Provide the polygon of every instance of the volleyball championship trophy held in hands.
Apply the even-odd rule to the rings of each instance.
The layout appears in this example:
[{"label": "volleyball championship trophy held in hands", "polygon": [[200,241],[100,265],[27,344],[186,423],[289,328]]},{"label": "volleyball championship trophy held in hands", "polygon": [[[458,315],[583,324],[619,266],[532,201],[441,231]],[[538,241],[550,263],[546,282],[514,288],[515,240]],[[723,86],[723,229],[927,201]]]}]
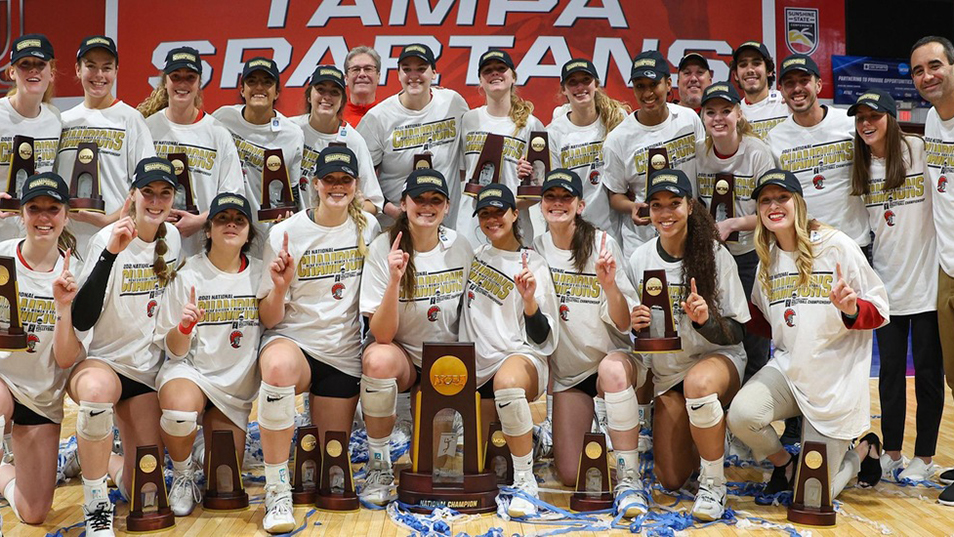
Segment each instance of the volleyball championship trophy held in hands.
[{"label": "volleyball championship trophy held in hands", "polygon": [[[417,396],[415,428],[414,430],[412,468],[401,471],[398,488],[398,500],[411,505],[411,509],[420,512],[427,512],[436,507],[448,507],[464,513],[483,513],[496,511],[497,479],[495,474],[484,470],[482,452],[481,429],[478,411],[480,398],[476,390],[476,374],[474,343],[425,343],[423,349],[420,391]],[[434,482],[434,423],[438,413],[446,409],[458,412],[463,424],[463,463],[462,480],[453,482]]]},{"label": "volleyball championship trophy held in hands", "polygon": [[318,490],[316,505],[319,509],[333,511],[358,511],[360,504],[354,488],[352,471],[348,449],[349,441],[349,435],[343,431],[326,431],[321,467],[320,486]]},{"label": "volleyball championship trophy held in hands", "polygon": [[5,329],[0,327],[0,350],[7,351],[24,351],[28,349],[27,336],[21,324],[20,304],[16,276],[14,257],[0,256],[0,297],[6,300],[9,307],[9,326]]},{"label": "volleyball championship trophy held in hands", "polygon": [[298,211],[292,192],[292,187],[281,149],[269,149],[264,151],[262,174],[262,198],[261,208],[258,212],[258,218],[260,222],[271,222],[288,213]]},{"label": "volleyball championship trophy held in hands", "polygon": [[130,510],[126,520],[126,525],[129,532],[145,533],[157,531],[173,527],[175,523],[175,518],[168,504],[167,494],[161,463],[162,459],[158,447],[154,445],[136,447],[136,464],[132,484],[130,489],[131,501]]},{"label": "volleyball championship trophy held in hands", "polygon": [[293,481],[292,496],[294,505],[311,505],[315,504],[319,482],[319,472],[322,466],[321,459],[321,452],[318,448],[318,430],[316,426],[309,425],[298,427],[296,437],[296,445],[293,466]]},{"label": "volleyball championship trophy held in hands", "polygon": [[793,499],[787,513],[787,519],[793,523],[820,526],[832,526],[836,524],[836,515],[831,498],[830,476],[828,466],[827,447],[823,442],[807,441],[802,444],[798,467],[796,473]]},{"label": "volleyball championship trophy held in hands", "polygon": [[[733,175],[728,173],[717,173],[715,178],[710,206],[710,213],[716,223],[735,217],[735,180]],[[738,242],[739,236],[738,230],[727,235],[726,242]]]},{"label": "volleyball championship trophy held in hands", "polygon": [[483,186],[492,183],[499,183],[501,166],[503,159],[504,137],[496,134],[487,134],[483,147],[480,153],[474,169],[473,174],[469,181],[465,184],[464,193],[471,196],[476,196]]},{"label": "volleyball championship trophy held in hands", "polygon": [[543,182],[551,170],[550,155],[548,133],[544,131],[531,131],[528,149],[527,160],[533,167],[532,173],[521,181],[517,191],[517,198],[537,199],[541,198]]},{"label": "volleyball championship trophy held in hands", "polygon": [[189,166],[188,156],[184,153],[170,153],[167,157],[173,166],[174,172],[178,182],[174,204],[175,208],[195,215],[200,214],[194,200],[194,191]]},{"label": "volleyball championship trophy held in hands", "polygon": [[88,211],[105,213],[105,204],[101,192],[99,161],[99,152],[97,144],[92,142],[78,143],[76,158],[70,179],[70,211]]},{"label": "volleyball championship trophy held in hands", "polygon": [[206,493],[203,502],[203,507],[208,510],[225,511],[243,510],[249,507],[249,498],[243,487],[239,463],[239,454],[236,453],[232,430],[217,430],[212,432],[208,466],[205,473],[207,481]]},{"label": "volleyball championship trophy held in hands", "polygon": [[641,304],[653,309],[658,308],[662,309],[664,325],[662,336],[652,337],[653,323],[638,331],[634,344],[634,351],[641,353],[661,353],[677,351],[681,349],[681,340],[677,332],[673,316],[673,308],[668,289],[665,269],[643,271],[643,287],[641,295]]},{"label": "volleyball championship trophy held in hands", "polygon": [[20,207],[19,197],[27,178],[35,174],[34,139],[27,136],[18,135],[14,136],[9,165],[6,191],[11,199],[0,199],[0,210],[13,211],[19,211]]},{"label": "volleyball championship trophy held in hands", "polygon": [[[647,161],[646,180],[647,190],[649,183],[649,179],[654,173],[663,169],[670,168],[670,162],[667,149],[664,147],[655,147],[647,149]],[[638,214],[639,218],[649,218],[650,214],[648,205],[639,209]]]},{"label": "volleyball championship trophy held in hands", "polygon": [[612,508],[614,497],[610,488],[610,476],[605,436],[602,432],[599,433],[584,433],[583,450],[581,454],[575,491],[570,500],[570,508],[575,511],[591,511]]}]

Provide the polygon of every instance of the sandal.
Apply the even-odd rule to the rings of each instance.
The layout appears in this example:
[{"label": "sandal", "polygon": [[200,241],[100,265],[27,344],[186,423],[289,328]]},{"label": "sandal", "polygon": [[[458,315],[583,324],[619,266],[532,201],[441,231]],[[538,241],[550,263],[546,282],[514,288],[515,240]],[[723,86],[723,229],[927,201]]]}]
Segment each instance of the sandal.
[{"label": "sandal", "polygon": [[[859,440],[859,442],[867,442],[869,447],[861,461],[860,470],[857,477],[858,485],[863,488],[873,487],[881,480],[882,474],[882,470],[880,462],[880,454],[882,449],[882,445],[880,440],[876,433],[870,432]],[[871,455],[871,448],[875,448],[879,456],[876,457]]]}]

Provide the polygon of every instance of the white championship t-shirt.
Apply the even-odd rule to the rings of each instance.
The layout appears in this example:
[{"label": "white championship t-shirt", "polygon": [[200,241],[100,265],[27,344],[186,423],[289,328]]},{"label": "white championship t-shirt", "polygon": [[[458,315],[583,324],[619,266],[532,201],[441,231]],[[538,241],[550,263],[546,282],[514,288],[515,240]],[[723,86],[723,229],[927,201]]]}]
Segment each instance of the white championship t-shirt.
[{"label": "white championship t-shirt", "polygon": [[929,110],[925,125],[925,146],[927,170],[933,197],[932,204],[937,240],[937,253],[941,266],[947,275],[954,277],[954,215],[954,185],[950,185],[949,181],[954,178],[954,118],[942,121],[934,107]]},{"label": "white championship t-shirt", "polygon": [[[414,296],[409,298],[400,292],[398,300],[398,328],[394,338],[411,358],[414,365],[421,367],[423,342],[457,342],[462,298],[474,253],[467,240],[460,236],[453,230],[440,227],[438,245],[428,252],[417,252],[413,255],[416,277]],[[362,315],[372,316],[379,308],[390,279],[390,274],[387,260],[392,243],[387,233],[380,235],[371,243],[361,284],[360,310]]]},{"label": "white championship t-shirt", "polygon": [[770,252],[772,266],[769,272],[770,288],[768,294],[758,281],[753,288],[752,302],[762,313],[771,326],[775,352],[767,366],[779,370],[786,379],[801,412],[816,430],[830,438],[849,440],[865,434],[870,425],[869,379],[873,336],[871,330],[850,330],[846,328],[840,311],[830,302],[829,293],[837,283],[836,263],[840,263],[847,284],[863,299],[872,303],[887,322],[889,316],[887,295],[884,286],[855,243],[845,233],[826,227],[810,233],[815,256],[809,286],[797,288],[798,274],[794,254],[772,246]]},{"label": "white championship t-shirt", "polygon": [[757,103],[751,104],[744,100],[740,103],[740,107],[745,118],[752,127],[758,137],[764,140],[772,129],[787,118],[791,113],[781,94],[778,90],[769,90],[768,97]]}]

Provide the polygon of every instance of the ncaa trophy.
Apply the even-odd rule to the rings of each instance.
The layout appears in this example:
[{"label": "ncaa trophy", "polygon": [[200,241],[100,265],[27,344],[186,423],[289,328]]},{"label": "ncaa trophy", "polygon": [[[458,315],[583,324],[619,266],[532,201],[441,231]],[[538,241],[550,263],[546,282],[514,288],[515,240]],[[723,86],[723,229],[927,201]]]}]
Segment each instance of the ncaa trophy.
[{"label": "ncaa trophy", "polygon": [[[648,190],[649,178],[654,172],[671,167],[667,149],[664,147],[654,147],[647,150],[647,163],[646,184]],[[639,209],[638,214],[639,218],[648,218],[651,214],[647,205]]]},{"label": "ncaa trophy", "polygon": [[681,340],[677,333],[673,317],[673,310],[668,288],[665,269],[643,271],[643,287],[641,295],[641,303],[651,309],[658,307],[663,310],[664,324],[664,333],[662,337],[651,337],[652,324],[638,331],[634,344],[634,351],[641,353],[663,353],[681,350]]},{"label": "ncaa trophy", "polygon": [[9,307],[9,326],[5,329],[0,327],[0,350],[7,351],[24,351],[28,349],[27,335],[22,327],[20,305],[14,258],[0,255],[0,297],[6,300]]},{"label": "ncaa trophy", "polygon": [[499,183],[500,177],[500,171],[503,160],[504,137],[496,134],[487,134],[484,144],[477,161],[471,179],[464,185],[464,194],[475,197],[482,187],[491,183]]},{"label": "ncaa trophy", "polygon": [[70,180],[70,211],[89,211],[105,213],[105,204],[101,192],[98,144],[91,142],[78,143],[77,154]]},{"label": "ncaa trophy", "polygon": [[[735,217],[735,203],[736,199],[735,190],[735,180],[733,175],[729,173],[716,173],[710,207],[710,213],[716,223]],[[727,237],[726,242],[738,242],[739,236],[738,231],[734,231]]]},{"label": "ncaa trophy", "polygon": [[352,469],[348,450],[349,436],[346,431],[326,431],[325,435],[321,469],[320,486],[318,491],[316,505],[319,509],[331,511],[358,511],[360,504],[354,489]]},{"label": "ncaa trophy", "polygon": [[[610,490],[610,477],[605,436],[602,432],[598,433],[584,433],[583,448],[580,458],[577,480],[575,490],[570,500],[570,508],[576,512],[607,509],[613,506],[614,497]],[[599,475],[597,491],[588,490],[590,479]]]},{"label": "ncaa trophy", "polygon": [[232,430],[217,430],[212,431],[206,476],[207,482],[206,492],[203,501],[203,507],[208,510],[223,511],[243,510],[249,507],[249,498],[243,487],[241,474],[239,468],[239,455],[236,451]]},{"label": "ncaa trophy", "polygon": [[184,153],[169,153],[167,158],[173,166],[175,176],[178,182],[178,186],[176,192],[174,205],[176,209],[182,210],[195,215],[200,214],[194,199],[194,192],[189,165],[188,156]]},{"label": "ncaa trophy", "polygon": [[319,471],[322,465],[321,460],[321,450],[317,449],[318,445],[318,430],[316,426],[310,425],[298,427],[296,435],[296,446],[293,467],[293,483],[292,496],[294,505],[314,504],[319,483]]},{"label": "ncaa trophy", "polygon": [[820,526],[833,526],[836,522],[836,514],[831,499],[831,493],[826,445],[821,442],[807,441],[802,444],[799,464],[796,473],[793,499],[787,513],[787,519],[793,523]]},{"label": "ncaa trophy", "polygon": [[542,185],[547,175],[551,170],[550,153],[548,135],[547,131],[531,131],[530,136],[530,141],[526,159],[532,165],[533,170],[529,176],[522,180],[517,189],[517,198],[539,199],[542,193]]},{"label": "ncaa trophy", "polygon": [[[159,451],[158,446],[154,445],[136,447],[136,464],[132,484],[130,488],[131,502],[129,513],[126,519],[127,531],[141,533],[158,531],[173,527],[175,523],[175,517],[169,506]],[[155,498],[155,510],[148,508],[144,499],[147,495]]]},{"label": "ncaa trophy", "polygon": [[10,195],[10,199],[0,199],[0,209],[10,211],[18,211],[20,207],[19,197],[26,179],[35,174],[35,156],[34,139],[26,136],[16,135],[13,140],[13,147],[11,153],[6,192]]},{"label": "ncaa trophy", "polygon": [[283,215],[289,212],[296,212],[298,208],[292,193],[292,187],[281,149],[269,149],[264,151],[262,174],[262,198],[261,208],[258,212],[258,218],[260,222],[270,222],[276,220]]}]

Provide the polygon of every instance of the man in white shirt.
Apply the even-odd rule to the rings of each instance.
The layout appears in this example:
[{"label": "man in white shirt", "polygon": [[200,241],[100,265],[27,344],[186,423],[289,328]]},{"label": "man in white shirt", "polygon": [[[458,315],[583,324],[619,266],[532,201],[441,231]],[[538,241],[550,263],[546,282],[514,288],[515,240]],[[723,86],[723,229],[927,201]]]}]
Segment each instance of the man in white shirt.
[{"label": "man in white shirt", "polygon": [[744,99],[740,105],[744,116],[760,138],[764,139],[770,130],[785,119],[791,113],[780,92],[772,88],[775,82],[775,63],[765,44],[755,41],[747,41],[735,49],[730,67],[731,77],[744,94]]},{"label": "man in white shirt", "polygon": [[690,52],[683,56],[678,65],[678,82],[679,104],[685,107],[690,108],[698,112],[701,106],[701,100],[705,89],[712,84],[712,71],[706,58],[697,52]]}]

